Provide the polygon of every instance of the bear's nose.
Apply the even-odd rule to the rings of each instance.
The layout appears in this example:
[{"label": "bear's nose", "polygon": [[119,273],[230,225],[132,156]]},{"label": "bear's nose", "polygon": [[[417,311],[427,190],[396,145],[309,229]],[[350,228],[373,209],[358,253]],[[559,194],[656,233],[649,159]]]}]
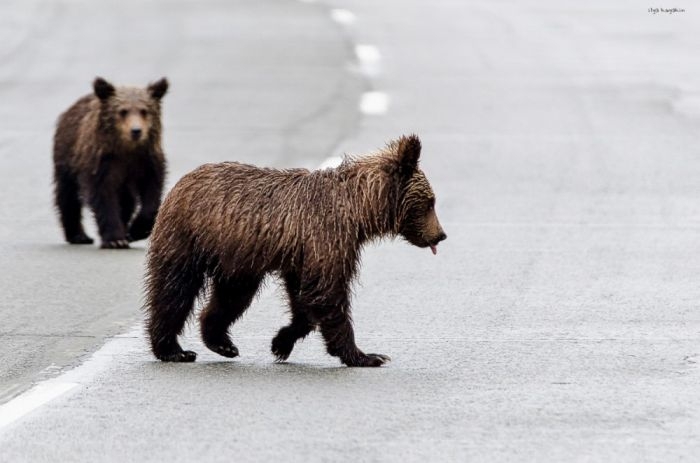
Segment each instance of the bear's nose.
[{"label": "bear's nose", "polygon": [[141,137],[142,131],[142,129],[140,128],[132,128],[131,131],[131,136],[133,140],[137,140]]},{"label": "bear's nose", "polygon": [[444,232],[441,232],[437,238],[438,243],[439,242],[444,240],[448,237],[447,236]]}]

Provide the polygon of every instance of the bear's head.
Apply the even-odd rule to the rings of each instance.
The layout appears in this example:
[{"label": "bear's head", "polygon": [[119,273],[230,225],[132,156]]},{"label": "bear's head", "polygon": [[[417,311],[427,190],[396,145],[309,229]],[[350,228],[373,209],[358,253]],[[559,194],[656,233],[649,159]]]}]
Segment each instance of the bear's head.
[{"label": "bear's head", "polygon": [[439,222],[435,209],[435,195],[425,175],[418,165],[421,149],[421,143],[417,135],[403,136],[391,144],[395,154],[401,186],[400,191],[398,213],[398,233],[411,244],[423,248],[431,247],[433,254],[437,253],[437,244],[447,238]]},{"label": "bear's head", "polygon": [[133,147],[151,142],[160,135],[161,125],[161,108],[160,101],[167,91],[169,82],[164,78],[150,84],[146,88],[130,87],[116,87],[101,77],[97,77],[93,82],[94,94],[99,99],[101,107],[101,120],[103,129],[111,131],[124,145]]}]

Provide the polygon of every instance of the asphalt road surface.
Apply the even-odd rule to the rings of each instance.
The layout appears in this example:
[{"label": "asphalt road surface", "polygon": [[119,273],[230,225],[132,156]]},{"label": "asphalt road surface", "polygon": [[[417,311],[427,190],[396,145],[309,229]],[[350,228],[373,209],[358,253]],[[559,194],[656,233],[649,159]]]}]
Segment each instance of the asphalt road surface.
[{"label": "asphalt road surface", "polygon": [[[636,1],[443,1],[151,1],[5,0],[0,7],[0,263],[3,294],[0,306],[0,461],[697,461],[700,455],[700,77],[698,12],[655,13]],[[348,369],[326,354],[316,333],[297,346],[288,363],[274,364],[268,343],[287,317],[277,286],[272,280],[232,334],[242,356],[230,362],[204,349],[193,323],[183,344],[199,353],[196,364],[163,364],[152,359],[141,332],[143,244],[124,252],[64,246],[51,204],[51,137],[56,116],[87,91],[95,74],[119,82],[142,84],[166,75],[172,83],[164,102],[165,146],[169,161],[169,185],[200,163],[227,159],[276,166],[319,166],[328,157],[368,151],[403,133],[418,132],[424,145],[422,165],[438,196],[437,210],[448,237],[435,256],[398,240],[367,247],[354,300],[356,334],[360,348],[390,355],[394,361],[381,369]]]}]

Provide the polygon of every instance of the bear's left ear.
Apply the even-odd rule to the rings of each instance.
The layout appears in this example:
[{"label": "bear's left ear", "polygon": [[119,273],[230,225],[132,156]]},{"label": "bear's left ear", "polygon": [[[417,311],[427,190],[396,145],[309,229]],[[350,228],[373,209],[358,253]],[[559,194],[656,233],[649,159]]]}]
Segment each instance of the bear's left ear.
[{"label": "bear's left ear", "polygon": [[164,96],[168,89],[169,83],[165,77],[159,80],[148,85],[147,89],[152,98],[159,100]]},{"label": "bear's left ear", "polygon": [[421,150],[421,142],[417,135],[413,134],[408,136],[403,136],[398,140],[397,155],[401,172],[411,173],[417,168]]}]

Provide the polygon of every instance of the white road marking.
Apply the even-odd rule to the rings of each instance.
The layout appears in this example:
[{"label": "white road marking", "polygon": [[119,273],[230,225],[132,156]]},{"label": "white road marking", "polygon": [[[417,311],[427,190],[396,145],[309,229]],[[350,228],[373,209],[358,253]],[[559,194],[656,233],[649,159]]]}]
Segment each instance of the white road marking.
[{"label": "white road marking", "polygon": [[317,168],[317,170],[320,170],[328,168],[333,168],[339,166],[342,162],[342,157],[334,156],[332,156],[323,161]]},{"label": "white road marking", "polygon": [[359,44],[355,46],[355,52],[361,72],[369,76],[373,76],[378,74],[380,69],[381,54],[376,46],[367,44]]},{"label": "white road marking", "polygon": [[354,23],[356,19],[356,15],[350,11],[345,9],[331,9],[330,14],[332,19],[340,24],[345,25],[350,25]]},{"label": "white road marking", "polygon": [[355,46],[355,51],[356,55],[360,61],[365,62],[371,63],[379,61],[381,59],[381,55],[377,47],[373,45],[365,44],[359,44]]},{"label": "white road marking", "polygon": [[371,92],[367,92],[362,95],[359,104],[359,110],[366,115],[379,115],[384,114],[388,111],[389,97],[383,92],[373,91]]},{"label": "white road marking", "polygon": [[0,430],[22,418],[33,411],[68,392],[88,383],[99,373],[107,369],[111,361],[116,355],[125,351],[134,343],[133,338],[139,337],[143,331],[143,327],[139,325],[134,327],[127,333],[115,337],[111,339],[82,364],[54,378],[43,381],[37,384],[30,389],[4,404],[0,405]]},{"label": "white road marking", "polygon": [[0,406],[0,430],[45,404],[78,386],[80,384],[69,382],[65,382],[49,380],[36,386],[10,401]]}]

